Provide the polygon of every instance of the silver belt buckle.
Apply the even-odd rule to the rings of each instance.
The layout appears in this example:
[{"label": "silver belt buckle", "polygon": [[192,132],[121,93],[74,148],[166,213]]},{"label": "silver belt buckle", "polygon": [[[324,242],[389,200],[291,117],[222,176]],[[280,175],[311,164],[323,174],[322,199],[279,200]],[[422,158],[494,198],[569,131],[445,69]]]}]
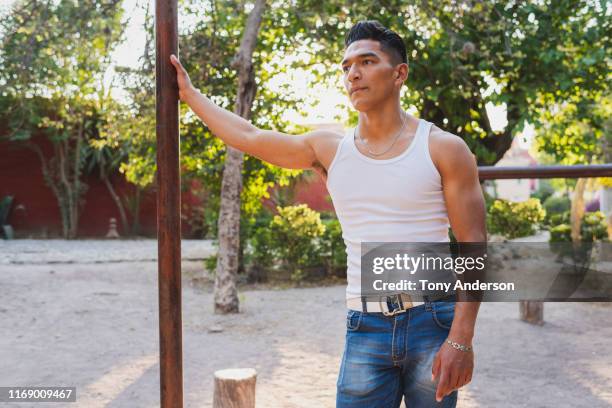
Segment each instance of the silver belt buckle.
[{"label": "silver belt buckle", "polygon": [[408,308],[412,307],[412,302],[409,295],[405,295],[410,299],[405,304],[402,299],[402,294],[394,294],[396,295],[386,296],[388,298],[396,297],[397,301],[393,303],[399,304],[399,308],[392,311],[389,311],[386,300],[383,304],[382,298],[383,297],[379,298],[379,302],[383,315],[388,316],[393,316],[401,313],[405,313]]}]

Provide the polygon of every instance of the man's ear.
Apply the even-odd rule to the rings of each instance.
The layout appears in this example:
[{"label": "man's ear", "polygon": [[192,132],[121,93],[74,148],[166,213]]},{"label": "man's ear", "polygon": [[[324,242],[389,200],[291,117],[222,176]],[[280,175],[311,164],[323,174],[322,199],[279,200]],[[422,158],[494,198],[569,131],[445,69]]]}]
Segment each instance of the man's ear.
[{"label": "man's ear", "polygon": [[399,79],[402,74],[401,70],[404,65],[406,68],[406,77],[408,76],[409,68],[407,64],[400,64],[398,68],[398,70],[396,74],[396,79]]}]

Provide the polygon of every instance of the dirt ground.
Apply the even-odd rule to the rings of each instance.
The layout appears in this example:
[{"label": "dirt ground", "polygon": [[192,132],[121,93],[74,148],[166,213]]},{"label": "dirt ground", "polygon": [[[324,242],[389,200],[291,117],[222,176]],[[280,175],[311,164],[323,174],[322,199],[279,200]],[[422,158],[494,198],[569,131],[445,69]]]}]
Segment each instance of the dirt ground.
[{"label": "dirt ground", "polygon": [[[159,407],[159,384],[157,302],[157,263],[109,256],[114,262],[88,261],[88,257],[77,257],[67,263],[46,263],[43,257],[32,263],[8,253],[17,249],[0,246],[0,306],[0,386],[51,385],[77,387],[77,403],[63,404],[68,407]],[[345,324],[344,285],[299,289],[241,290],[242,314],[218,317],[212,313],[212,294],[209,288],[192,279],[203,274],[202,261],[186,261],[183,265],[183,317],[184,407],[212,407],[213,372],[219,368],[252,367],[257,370],[257,406],[262,408],[333,407],[335,402],[335,386],[343,347]],[[519,321],[517,303],[488,303],[481,306],[475,339],[476,368],[472,383],[460,390],[459,407],[612,407],[612,303],[546,303],[544,326],[532,326]],[[36,404],[6,404],[10,406],[40,406]],[[218,325],[222,332],[211,332]],[[44,406],[63,406],[56,402]]]}]

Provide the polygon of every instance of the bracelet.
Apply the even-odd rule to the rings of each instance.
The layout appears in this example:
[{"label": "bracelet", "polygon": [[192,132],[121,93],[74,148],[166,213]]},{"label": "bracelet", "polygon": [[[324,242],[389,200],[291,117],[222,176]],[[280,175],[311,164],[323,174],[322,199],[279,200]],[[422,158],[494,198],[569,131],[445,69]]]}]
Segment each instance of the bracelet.
[{"label": "bracelet", "polygon": [[472,346],[468,346],[457,343],[447,338],[446,341],[446,342],[454,348],[461,351],[468,352],[472,350]]}]

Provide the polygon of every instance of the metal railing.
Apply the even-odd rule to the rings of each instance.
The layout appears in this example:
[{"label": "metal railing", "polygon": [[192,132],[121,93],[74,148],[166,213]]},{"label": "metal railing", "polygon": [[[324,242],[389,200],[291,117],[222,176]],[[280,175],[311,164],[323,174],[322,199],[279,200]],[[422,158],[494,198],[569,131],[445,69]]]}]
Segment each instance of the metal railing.
[{"label": "metal railing", "polygon": [[487,166],[479,166],[479,179],[483,180],[504,179],[531,179],[554,178],[578,178],[601,177],[612,177],[612,164],[598,164],[596,165],[584,165],[562,166],[555,165],[551,166],[518,167],[512,166],[503,167]]}]

